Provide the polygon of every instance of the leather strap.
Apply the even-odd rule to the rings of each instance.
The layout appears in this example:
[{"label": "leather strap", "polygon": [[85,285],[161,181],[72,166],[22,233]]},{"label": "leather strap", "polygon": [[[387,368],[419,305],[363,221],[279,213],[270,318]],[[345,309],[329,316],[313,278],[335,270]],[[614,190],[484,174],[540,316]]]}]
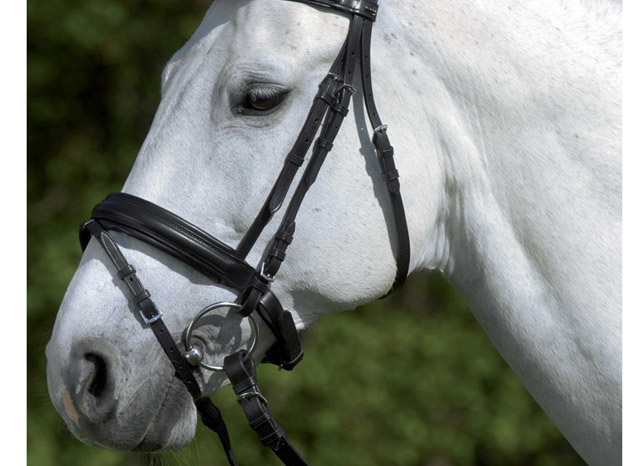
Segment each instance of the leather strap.
[{"label": "leather strap", "polygon": [[91,220],[81,225],[81,244],[84,251],[92,234],[102,247],[116,269],[117,276],[125,283],[131,294],[129,300],[138,307],[142,319],[152,330],[163,350],[176,370],[175,376],[182,381],[194,400],[203,422],[208,427],[216,432],[219,437],[231,466],[238,466],[231,447],[227,428],[220,411],[207,397],[203,398],[198,384],[193,374],[193,369],[184,359],[171,334],[162,320],[162,314],[152,300],[148,291],[142,284],[136,273],[135,268],[127,262],[120,249],[111,236],[96,220]]},{"label": "leather strap", "polygon": [[[286,251],[292,241],[295,228],[295,219],[306,193],[315,180],[348,111],[350,97],[354,90],[352,83],[356,57],[360,57],[362,88],[368,115],[374,131],[372,141],[375,147],[381,169],[390,198],[396,235],[396,276],[389,294],[402,287],[408,275],[410,256],[410,242],[404,207],[400,191],[399,173],[395,165],[394,152],[375,105],[371,80],[370,48],[371,40],[372,22],[364,20],[355,14],[351,21],[347,39],[341,52],[343,67],[341,74],[342,82],[335,91],[333,104],[329,103],[329,99],[322,100],[329,105],[323,124],[323,129],[315,144],[313,153],[300,183],[297,187],[263,264],[262,268],[271,279],[275,276],[286,256]],[[256,227],[260,214],[239,246],[239,250],[252,246],[259,233]],[[279,208],[293,178],[290,178],[285,189],[281,189],[276,203],[269,199],[264,205]],[[261,226],[260,233],[275,211],[272,210]],[[334,2],[320,2],[324,6],[335,6]],[[279,185],[277,182],[272,193],[276,192]],[[315,1],[295,0],[315,4]],[[304,127],[301,136],[307,136]],[[330,74],[334,74],[336,61]],[[247,240],[250,236],[253,242]]]},{"label": "leather strap", "polygon": [[105,229],[122,232],[148,243],[170,254],[193,267],[208,277],[232,287],[237,290],[243,290],[251,284],[257,274],[254,268],[235,255],[234,249],[221,242],[196,226],[167,210],[155,204],[127,193],[112,193],[92,210],[92,218],[100,221]]},{"label": "leather strap", "polygon": [[261,298],[257,307],[257,311],[276,338],[276,343],[268,350],[263,362],[274,364],[288,371],[292,370],[303,358],[304,354],[300,338],[294,323],[293,318],[290,312],[285,310],[275,295],[269,289]]},{"label": "leather strap", "polygon": [[340,70],[346,47],[346,39],[343,47],[333,63],[329,72],[320,85],[304,124],[293,146],[285,160],[283,167],[273,187],[261,209],[247,232],[235,250],[238,257],[244,259],[253,247],[258,238],[275,213],[279,210],[304,159],[313,141],[327,110],[334,102],[333,96],[340,83],[338,74]]},{"label": "leather strap", "polygon": [[329,8],[343,12],[360,16],[372,22],[375,21],[377,14],[378,6],[375,1],[359,0],[290,0],[304,3]]},{"label": "leather strap", "polygon": [[192,396],[196,400],[200,398],[201,394],[199,386],[193,375],[192,369],[184,359],[171,334],[162,320],[162,314],[152,300],[149,292],[144,288],[137,275],[134,267],[129,264],[112,238],[95,219],[82,224],[82,230],[87,231],[96,238],[117,270],[118,277],[124,282],[131,293],[130,301],[138,307],[141,318],[153,331],[158,341],[174,367],[177,376],[184,384]]},{"label": "leather strap", "polygon": [[[326,114],[321,133],[316,141],[312,155],[299,183],[292,197],[275,236],[272,246],[265,259],[262,268],[271,279],[276,275],[285,257],[286,250],[290,244],[290,240],[286,241],[282,238],[292,239],[295,228],[295,219],[306,194],[316,179],[320,169],[333,145],[342,123],[345,117],[343,112],[337,111],[332,106]],[[364,19],[359,16],[354,16],[350,24],[345,53],[342,74],[342,82],[334,94],[335,102],[347,109],[354,89],[352,84],[357,60],[357,52]]]},{"label": "leather strap", "polygon": [[[80,232],[81,244],[84,249],[93,233],[106,251],[121,263],[115,267],[128,267],[126,271],[135,269],[127,263],[116,244],[106,230],[121,231],[160,248],[212,278],[217,278],[240,292],[238,302],[243,305],[241,313],[246,316],[260,306],[262,318],[277,338],[273,351],[269,352],[268,361],[288,370],[292,369],[303,357],[302,347],[290,313],[284,310],[275,296],[269,289],[269,285],[253,267],[234,256],[233,250],[180,217],[154,204],[126,193],[113,193],[95,207],[92,214],[94,221],[84,225]],[[152,301],[142,301],[140,305],[150,320],[156,315]],[[151,325],[158,333],[167,334],[163,322]],[[173,355],[174,350],[168,346],[169,336],[158,341]],[[135,275],[134,284],[139,281]]]},{"label": "leather strap", "polygon": [[203,397],[195,402],[197,408],[200,413],[203,424],[210,429],[217,433],[223,447],[228,462],[230,466],[238,466],[230,441],[229,433],[220,411],[208,397]]},{"label": "leather strap", "polygon": [[268,402],[259,388],[254,363],[250,358],[243,362],[246,356],[246,351],[240,351],[224,358],[223,366],[237,396],[238,401],[251,427],[257,434],[262,444],[272,450],[286,466],[308,466],[307,463],[289,441],[284,431],[276,422],[268,406]]},{"label": "leather strap", "polygon": [[361,56],[361,67],[362,85],[365,104],[370,122],[374,130],[372,141],[376,149],[378,159],[386,184],[394,217],[395,229],[397,235],[396,242],[396,259],[397,267],[396,276],[390,294],[403,286],[408,275],[410,259],[410,241],[406,216],[400,189],[399,175],[395,165],[393,148],[390,144],[386,129],[379,116],[374,99],[371,77],[371,70],[370,51],[371,45],[372,23],[368,21],[364,26],[362,37]]}]

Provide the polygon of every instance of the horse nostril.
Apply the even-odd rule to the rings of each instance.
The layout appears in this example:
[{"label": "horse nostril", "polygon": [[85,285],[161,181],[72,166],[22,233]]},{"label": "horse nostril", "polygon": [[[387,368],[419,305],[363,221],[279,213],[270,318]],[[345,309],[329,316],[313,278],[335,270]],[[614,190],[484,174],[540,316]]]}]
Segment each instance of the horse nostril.
[{"label": "horse nostril", "polygon": [[58,366],[51,365],[50,371],[59,381],[56,393],[59,410],[65,418],[79,425],[85,423],[97,424],[105,422],[112,418],[118,405],[116,396],[118,385],[118,378],[120,366],[116,347],[103,339],[89,338],[74,343],[66,359],[58,361]]},{"label": "horse nostril", "polygon": [[108,375],[107,369],[107,364],[103,357],[94,353],[86,353],[84,356],[85,360],[93,365],[93,377],[89,383],[87,390],[87,392],[97,398],[103,394],[107,385]]}]

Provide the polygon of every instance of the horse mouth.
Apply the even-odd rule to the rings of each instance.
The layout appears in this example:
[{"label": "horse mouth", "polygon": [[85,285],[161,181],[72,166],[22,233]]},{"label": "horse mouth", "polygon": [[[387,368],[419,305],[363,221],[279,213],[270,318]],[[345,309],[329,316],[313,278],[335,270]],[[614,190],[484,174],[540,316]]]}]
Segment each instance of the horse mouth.
[{"label": "horse mouth", "polygon": [[131,451],[141,453],[149,453],[161,451],[170,449],[168,446],[158,442],[156,439],[149,439],[147,435],[145,435],[141,442],[133,448],[132,447]]},{"label": "horse mouth", "polygon": [[132,451],[143,452],[147,452],[161,450],[163,449],[163,445],[156,440],[152,435],[156,423],[167,401],[172,383],[169,383],[166,388],[161,402],[149,423],[141,441],[132,449]]}]

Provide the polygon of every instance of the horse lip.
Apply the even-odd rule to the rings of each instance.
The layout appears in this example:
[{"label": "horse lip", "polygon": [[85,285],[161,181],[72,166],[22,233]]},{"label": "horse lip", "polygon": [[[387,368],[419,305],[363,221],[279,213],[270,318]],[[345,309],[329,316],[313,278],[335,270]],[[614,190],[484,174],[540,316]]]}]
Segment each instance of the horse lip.
[{"label": "horse lip", "polygon": [[165,389],[164,393],[160,402],[153,416],[148,423],[144,433],[140,442],[136,446],[131,449],[134,451],[150,451],[162,449],[162,445],[157,446],[147,438],[151,429],[163,408],[168,398],[172,383],[170,382]]}]

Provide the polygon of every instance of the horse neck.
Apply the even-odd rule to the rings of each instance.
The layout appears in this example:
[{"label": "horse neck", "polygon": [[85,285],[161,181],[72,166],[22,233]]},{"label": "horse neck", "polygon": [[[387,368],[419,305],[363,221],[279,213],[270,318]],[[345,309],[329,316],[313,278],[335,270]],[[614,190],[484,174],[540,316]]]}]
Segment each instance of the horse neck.
[{"label": "horse neck", "polygon": [[[406,85],[423,97],[422,122],[423,148],[432,143],[431,167],[421,167],[423,179],[439,184],[437,213],[426,210],[434,205],[425,202],[421,216],[435,220],[430,234],[414,249],[419,256],[417,268],[440,268],[467,297],[474,313],[498,349],[537,400],[580,453],[593,463],[612,464],[619,462],[620,426],[620,219],[621,215],[620,164],[619,18],[616,11],[596,12],[581,3],[543,6],[546,10],[532,11],[531,2],[513,2],[503,11],[483,11],[471,2],[446,1],[421,6],[398,3],[389,8],[395,19],[380,31],[390,49],[394,49],[392,29],[402,32],[397,66],[405,69]],[[402,191],[420,192],[410,174]],[[414,157],[426,157],[414,148]]]}]

